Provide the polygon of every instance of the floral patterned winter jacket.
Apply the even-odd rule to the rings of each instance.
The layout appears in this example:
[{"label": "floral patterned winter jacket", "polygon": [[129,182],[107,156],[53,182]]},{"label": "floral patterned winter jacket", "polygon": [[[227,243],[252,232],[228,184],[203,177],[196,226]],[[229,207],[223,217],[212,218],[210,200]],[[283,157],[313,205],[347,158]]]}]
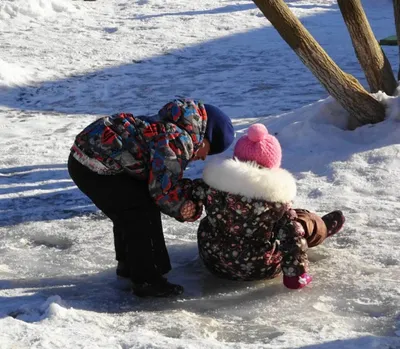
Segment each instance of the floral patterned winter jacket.
[{"label": "floral patterned winter jacket", "polygon": [[[135,117],[131,114],[122,113],[100,118],[88,126],[76,137],[75,142],[71,149],[72,155],[81,163],[99,174],[110,175],[126,172],[136,178],[148,181],[150,194],[162,212],[183,222],[180,210],[187,198],[191,197],[192,183],[191,179],[183,179],[183,172],[203,140],[207,121],[207,114],[203,103],[187,99],[177,99],[163,106],[156,117],[149,118],[143,117]],[[200,208],[197,216],[201,214]]]},{"label": "floral patterned winter jacket", "polygon": [[200,257],[208,269],[219,276],[230,279],[239,280],[257,280],[273,278],[283,272],[286,277],[299,277],[308,272],[307,243],[304,237],[304,230],[300,223],[295,221],[296,213],[291,207],[291,202],[296,194],[296,185],[293,177],[287,170],[259,168],[255,163],[241,162],[235,159],[228,159],[221,162],[212,162],[204,169],[203,180],[197,180],[193,194],[194,200],[201,200],[206,210],[207,215],[201,221],[198,231],[198,244]]}]

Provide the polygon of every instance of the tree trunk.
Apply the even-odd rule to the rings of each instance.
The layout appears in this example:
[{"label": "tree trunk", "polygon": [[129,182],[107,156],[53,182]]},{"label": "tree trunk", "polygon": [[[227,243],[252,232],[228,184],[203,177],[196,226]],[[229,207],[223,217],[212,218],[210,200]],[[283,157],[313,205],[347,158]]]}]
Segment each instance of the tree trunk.
[{"label": "tree trunk", "polygon": [[351,118],[357,119],[349,121],[360,125],[379,122],[384,120],[385,114],[384,106],[371,96],[353,76],[343,72],[327,54],[290,10],[283,0],[253,0],[266,17],[272,24],[282,37],[296,53],[304,64],[308,67],[330,94],[333,97],[341,104],[343,108],[349,112]]},{"label": "tree trunk", "polygon": [[[400,58],[400,0],[395,0],[393,1],[394,11],[395,23],[396,29],[397,41],[399,52],[399,60]],[[398,73],[398,78],[396,79],[400,80],[400,60],[399,62]]]},{"label": "tree trunk", "polygon": [[393,73],[391,65],[375,37],[373,33],[363,8],[360,0],[337,0],[338,4],[347,27],[358,59],[367,79],[371,92],[375,93],[379,91],[383,91],[388,95],[393,95],[397,87],[397,83]]}]

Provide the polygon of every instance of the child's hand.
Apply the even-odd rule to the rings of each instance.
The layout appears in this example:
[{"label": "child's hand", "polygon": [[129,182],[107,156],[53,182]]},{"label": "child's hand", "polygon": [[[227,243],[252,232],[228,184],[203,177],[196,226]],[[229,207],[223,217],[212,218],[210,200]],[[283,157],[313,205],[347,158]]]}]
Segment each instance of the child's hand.
[{"label": "child's hand", "polygon": [[182,216],[182,218],[186,220],[186,221],[190,221],[190,218],[194,217],[196,213],[196,206],[194,202],[190,200],[187,200],[182,206],[180,212]]}]

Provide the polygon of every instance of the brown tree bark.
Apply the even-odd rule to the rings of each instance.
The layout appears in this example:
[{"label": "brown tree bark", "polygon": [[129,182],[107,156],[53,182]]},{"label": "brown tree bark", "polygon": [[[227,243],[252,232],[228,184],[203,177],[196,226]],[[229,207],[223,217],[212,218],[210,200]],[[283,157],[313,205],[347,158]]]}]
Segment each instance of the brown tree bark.
[{"label": "brown tree bark", "polygon": [[[394,0],[393,2],[394,10],[395,24],[396,28],[397,42],[399,50],[399,60],[400,58],[400,0]],[[400,61],[399,63],[398,71],[398,75],[397,79],[400,80]]]},{"label": "brown tree bark", "polygon": [[327,54],[290,10],[283,0],[252,0],[254,2],[283,38],[295,52],[301,60],[311,71],[325,88],[332,97],[335,98],[350,115],[350,123],[356,126],[366,124],[379,122],[384,120],[385,114],[384,106],[371,96],[353,76],[342,71],[336,64]]},{"label": "brown tree bark", "polygon": [[365,13],[360,0],[337,0],[340,9],[351,38],[356,55],[365,74],[372,93],[383,91],[388,95],[393,95],[397,87],[397,83],[392,70],[390,63],[375,37]]}]

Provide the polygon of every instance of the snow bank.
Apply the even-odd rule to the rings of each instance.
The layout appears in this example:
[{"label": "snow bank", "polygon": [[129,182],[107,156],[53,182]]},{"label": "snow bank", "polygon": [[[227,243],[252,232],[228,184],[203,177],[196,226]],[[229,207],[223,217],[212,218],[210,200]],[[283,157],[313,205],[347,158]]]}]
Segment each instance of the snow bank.
[{"label": "snow bank", "polygon": [[33,81],[33,75],[34,75],[33,71],[28,68],[21,67],[17,64],[12,64],[0,59],[0,88],[3,87],[22,86],[27,85]]},{"label": "snow bank", "polygon": [[67,0],[2,0],[2,3],[0,5],[0,19],[6,19],[13,18],[21,16],[19,15],[26,16],[31,18],[50,17],[54,17],[62,13],[72,13],[77,11],[76,7]]}]

